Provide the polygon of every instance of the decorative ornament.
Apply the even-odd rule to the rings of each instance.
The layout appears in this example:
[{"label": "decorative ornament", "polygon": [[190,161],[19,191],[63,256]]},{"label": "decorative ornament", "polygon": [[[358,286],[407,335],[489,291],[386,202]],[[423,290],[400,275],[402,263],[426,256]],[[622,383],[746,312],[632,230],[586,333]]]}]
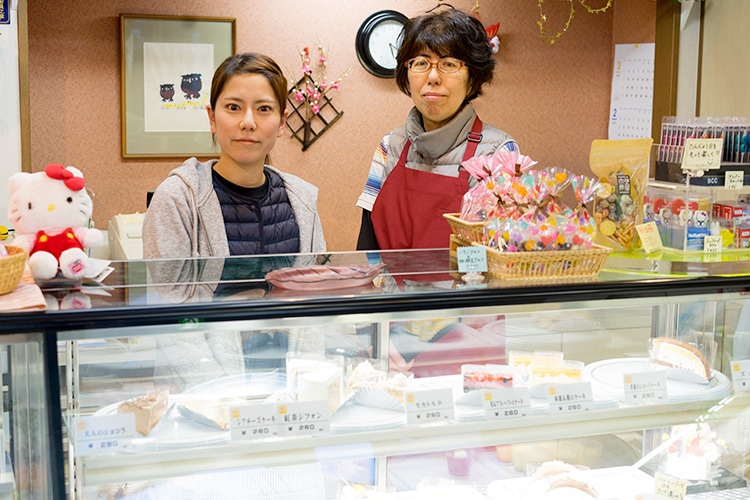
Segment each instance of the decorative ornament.
[{"label": "decorative ornament", "polygon": [[[491,48],[493,54],[498,54],[501,37],[498,34],[500,23],[498,22],[486,27],[485,29],[487,36],[488,42]],[[480,9],[479,0],[475,0],[475,2],[471,10],[470,9],[470,14],[479,20],[479,11]]]},{"label": "decorative ornament", "polygon": [[318,47],[318,56],[313,63],[311,51],[307,46],[300,51],[302,76],[289,91],[288,99],[293,108],[286,123],[292,132],[293,136],[302,142],[304,151],[337,120],[343,115],[343,111],[339,111],[334,108],[328,93],[339,88],[342,81],[348,74],[348,70],[344,71],[339,77],[333,80],[328,80],[326,74],[328,56],[319,40]]},{"label": "decorative ornament", "polygon": [[[537,22],[540,32],[541,37],[550,44],[554,44],[568,29],[575,15],[574,2],[573,0],[568,0],[570,7],[568,18],[564,24],[563,28],[554,35],[552,36],[548,35],[545,26],[547,21],[547,17],[543,9],[544,0],[537,0],[540,16],[540,18]],[[611,6],[614,0],[608,0],[605,6],[598,8],[593,8],[588,5],[587,0],[579,0],[582,6],[591,14],[596,14],[606,12]]]}]

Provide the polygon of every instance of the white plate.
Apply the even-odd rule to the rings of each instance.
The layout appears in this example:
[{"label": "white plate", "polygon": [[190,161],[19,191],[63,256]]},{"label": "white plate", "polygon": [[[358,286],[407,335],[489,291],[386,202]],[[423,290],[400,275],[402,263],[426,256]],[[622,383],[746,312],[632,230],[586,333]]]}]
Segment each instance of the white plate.
[{"label": "white plate", "polygon": [[330,426],[332,431],[359,431],[371,429],[379,429],[395,427],[406,425],[407,419],[403,406],[397,404],[401,410],[394,410],[390,405],[386,408],[381,408],[357,404],[350,399],[339,408],[330,419]]},{"label": "white plate", "polygon": [[[183,417],[174,406],[184,401],[184,397],[178,395],[169,397],[169,409],[165,415],[147,436],[139,436],[132,439],[132,446],[137,449],[154,450],[197,446],[211,444],[230,440],[230,432],[211,428]],[[118,402],[104,407],[93,414],[96,416],[107,416],[117,414]]]},{"label": "white plate", "polygon": [[[263,401],[267,396],[285,388],[285,374],[279,371],[251,373],[227,377],[207,382],[191,388],[183,393],[169,396],[169,407],[167,413],[147,436],[139,436],[132,440],[132,445],[137,449],[153,450],[200,446],[230,440],[230,433],[226,430],[222,430],[205,425],[185,417],[175,408],[188,400],[197,396],[221,399],[239,399]],[[117,413],[119,402],[101,408],[94,415],[112,415]]]},{"label": "white plate", "polygon": [[[584,378],[591,381],[595,395],[602,394],[609,395],[621,401],[625,401],[623,375],[630,373],[648,372],[651,367],[648,358],[616,358],[595,362],[584,367]],[[673,402],[696,401],[718,399],[731,395],[731,382],[723,373],[713,370],[711,382],[707,383],[697,383],[667,378],[667,400]]]},{"label": "white plate", "polygon": [[[598,498],[607,500],[611,499],[626,500],[634,499],[638,496],[654,491],[654,481],[652,477],[641,471],[628,466],[589,470],[587,474],[590,483],[599,494]],[[525,493],[531,482],[531,477],[519,478],[493,481],[487,486],[486,495],[492,500],[530,500]]]}]

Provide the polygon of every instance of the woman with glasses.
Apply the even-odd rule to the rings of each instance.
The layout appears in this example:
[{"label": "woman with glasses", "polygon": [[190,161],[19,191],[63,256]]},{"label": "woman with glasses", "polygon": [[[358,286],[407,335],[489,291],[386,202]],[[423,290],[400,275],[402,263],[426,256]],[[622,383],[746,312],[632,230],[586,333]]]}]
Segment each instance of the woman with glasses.
[{"label": "woman with glasses", "polygon": [[470,102],[481,94],[483,85],[492,79],[495,62],[485,29],[479,20],[457,9],[450,8],[430,12],[407,21],[397,56],[396,82],[400,90],[415,102],[404,125],[393,130],[382,139],[375,153],[365,187],[356,204],[364,210],[357,246],[358,250],[425,248],[446,248],[449,244],[450,229],[442,214],[459,212],[463,195],[475,182],[460,165],[463,161],[476,155],[492,155],[497,149],[518,150],[517,144],[508,134],[481,121]]}]

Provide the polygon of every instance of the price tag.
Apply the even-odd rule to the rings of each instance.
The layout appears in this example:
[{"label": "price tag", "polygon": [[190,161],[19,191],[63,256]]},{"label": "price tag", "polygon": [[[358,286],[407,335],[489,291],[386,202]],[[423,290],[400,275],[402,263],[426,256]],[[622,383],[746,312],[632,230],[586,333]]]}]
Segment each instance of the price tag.
[{"label": "price tag", "polygon": [[735,391],[750,391],[750,360],[735,360],[731,362],[731,370]]},{"label": "price tag", "polygon": [[488,420],[501,420],[525,417],[531,413],[529,388],[525,387],[519,387],[517,388],[505,388],[481,390],[485,412],[485,418]]},{"label": "price tag", "polygon": [[687,491],[687,481],[662,473],[657,471],[654,476],[655,482],[655,493],[657,493],[672,499],[683,500]]},{"label": "price tag", "polygon": [[455,411],[453,401],[453,391],[449,388],[407,391],[404,396],[407,415],[407,423],[412,424],[422,424],[455,419]]},{"label": "price tag", "polygon": [[137,435],[134,413],[112,414],[114,415],[99,416],[77,417],[75,423],[74,441],[76,454],[80,456],[90,455],[113,454],[128,449],[131,443],[131,439]]},{"label": "price tag", "polygon": [[232,440],[246,440],[261,439],[278,435],[278,427],[281,419],[277,411],[277,406],[274,402],[265,404],[256,404],[233,407],[229,408],[230,416],[229,424],[230,430],[230,435]]},{"label": "price tag", "polygon": [[476,246],[461,246],[457,247],[457,261],[459,273],[480,272],[478,273],[487,272],[488,268],[487,264],[486,249],[482,246]]},{"label": "price tag", "polygon": [[744,171],[725,171],[725,181],[724,188],[729,189],[738,190],[743,188],[744,184]]},{"label": "price tag", "polygon": [[716,254],[721,253],[722,249],[722,239],[721,235],[708,235],[704,237],[703,242],[704,248],[704,253],[711,254]]},{"label": "price tag", "polygon": [[681,167],[683,171],[690,171],[694,172],[721,168],[721,162],[723,139],[719,138],[688,138],[685,141]]},{"label": "price tag", "polygon": [[591,385],[591,382],[577,382],[566,384],[550,384],[547,390],[550,409],[550,413],[576,413],[594,410],[594,404]]},{"label": "price tag", "polygon": [[636,230],[641,240],[643,248],[646,253],[650,253],[662,250],[663,248],[663,244],[656,223],[652,221],[650,222],[636,225]]},{"label": "price tag", "polygon": [[667,396],[666,371],[656,371],[627,374],[623,375],[625,401],[634,404],[648,404],[666,400]]},{"label": "price tag", "polygon": [[328,400],[320,400],[318,401],[295,401],[279,403],[274,403],[276,416],[279,421],[277,431],[279,436],[316,435],[325,434],[330,432],[330,409]]}]

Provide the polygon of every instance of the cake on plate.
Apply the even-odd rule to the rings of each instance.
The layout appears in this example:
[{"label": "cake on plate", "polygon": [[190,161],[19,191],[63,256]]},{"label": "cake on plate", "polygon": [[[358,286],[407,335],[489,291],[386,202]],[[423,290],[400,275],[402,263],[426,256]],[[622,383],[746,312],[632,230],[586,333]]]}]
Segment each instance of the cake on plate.
[{"label": "cake on plate", "polygon": [[135,414],[136,424],[136,431],[143,435],[148,435],[165,414],[168,406],[168,391],[156,391],[146,395],[124,401],[118,405],[117,413],[131,413]]},{"label": "cake on plate", "polygon": [[666,372],[669,378],[685,378],[680,371],[685,371],[695,376],[700,381],[709,382],[712,377],[711,368],[704,354],[697,348],[685,342],[673,338],[665,337],[658,337],[650,340],[649,353],[649,360],[654,363],[672,369],[677,369]]}]

